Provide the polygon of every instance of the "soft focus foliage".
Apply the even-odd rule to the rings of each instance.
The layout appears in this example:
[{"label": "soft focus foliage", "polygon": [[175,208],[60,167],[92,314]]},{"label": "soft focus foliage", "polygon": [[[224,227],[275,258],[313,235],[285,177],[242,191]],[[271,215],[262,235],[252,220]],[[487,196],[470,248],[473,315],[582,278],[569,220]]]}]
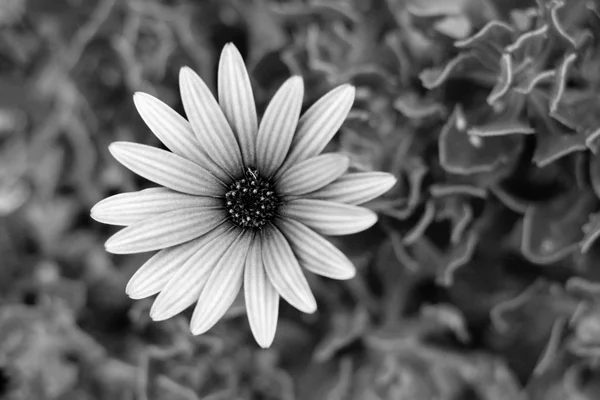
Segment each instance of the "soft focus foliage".
[{"label": "soft focus foliage", "polygon": [[[0,10],[0,398],[15,399],[415,399],[550,400],[600,398],[600,211],[600,1],[596,0],[68,0],[2,0]],[[350,154],[355,169],[389,171],[400,179],[395,188],[367,206],[379,213],[380,222],[367,232],[333,240],[357,264],[358,276],[344,283],[308,275],[320,308],[314,315],[299,314],[283,303],[277,336],[271,349],[261,350],[252,339],[241,298],[211,332],[197,337],[188,333],[189,312],[162,323],[149,321],[150,299],[134,302],[125,295],[125,283],[139,265],[150,256],[114,256],[104,252],[103,241],[116,230],[89,219],[89,207],[108,195],[150,187],[150,183],[124,171],[108,153],[108,143],[121,139],[160,146],[134,109],[132,94],[136,91],[150,92],[182,112],[176,79],[180,66],[190,65],[215,89],[216,65],[222,46],[233,41],[247,60],[260,113],[278,86],[291,74],[303,75],[306,87],[304,110],[335,85],[352,82],[358,89],[352,114],[329,147]]]}]

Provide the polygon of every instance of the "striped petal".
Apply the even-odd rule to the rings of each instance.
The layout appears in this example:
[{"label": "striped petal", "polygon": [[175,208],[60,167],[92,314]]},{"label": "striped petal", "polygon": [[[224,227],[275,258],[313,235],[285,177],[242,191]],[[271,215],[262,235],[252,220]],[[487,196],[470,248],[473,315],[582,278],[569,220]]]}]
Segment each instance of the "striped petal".
[{"label": "striped petal", "polygon": [[254,235],[252,232],[242,232],[222,257],[213,270],[203,290],[200,295],[191,320],[191,331],[195,336],[203,333],[210,329],[225,313],[234,301],[242,285],[244,270],[244,266],[250,244]]},{"label": "striped petal", "polygon": [[220,105],[237,138],[245,165],[250,166],[256,165],[255,146],[258,127],[256,109],[250,79],[241,55],[235,46],[230,43],[225,45],[220,57],[218,72],[218,92]]},{"label": "striped petal", "polygon": [[188,194],[204,196],[220,196],[223,191],[223,184],[210,172],[196,164],[175,154],[149,146],[126,142],[114,142],[109,147],[111,154],[122,164],[135,173],[151,181],[174,190]]},{"label": "striped petal", "polygon": [[137,92],[134,96],[134,103],[140,115],[146,124],[159,140],[174,153],[195,163],[206,169],[222,180],[226,180],[229,176],[219,167],[213,161],[202,148],[193,131],[189,122],[178,113],[157,98],[145,93]]},{"label": "striped petal", "polygon": [[352,173],[346,174],[327,186],[314,192],[307,194],[306,197],[356,205],[364,203],[377,197],[391,189],[395,184],[397,180],[393,175],[382,172],[362,172],[360,173]]},{"label": "striped petal", "polygon": [[107,251],[116,254],[138,253],[163,249],[183,243],[201,236],[210,231],[225,221],[226,216],[224,210],[206,207],[197,207],[195,208],[179,209],[144,220],[121,230],[108,239],[105,245]]},{"label": "striped petal", "polygon": [[153,295],[163,290],[170,279],[185,263],[191,257],[208,242],[212,240],[217,236],[226,233],[230,226],[227,224],[222,224],[201,237],[180,245],[161,250],[152,257],[132,276],[127,285],[126,292],[131,299],[142,299]]},{"label": "striped petal", "polygon": [[377,220],[377,215],[372,211],[362,207],[327,201],[310,199],[296,199],[288,202],[281,207],[280,212],[282,216],[294,219],[312,228],[321,234],[330,235],[343,235],[350,234],[362,231],[374,225]]},{"label": "striped petal", "polygon": [[284,235],[290,244],[293,251],[299,260],[301,266],[316,274],[334,279],[345,280],[354,277],[356,273],[356,269],[350,260],[338,249],[334,245],[312,230],[299,222],[289,219],[281,219],[277,221],[277,226]]},{"label": "striped petal", "polygon": [[308,313],[313,313],[317,308],[316,301],[294,254],[286,239],[276,227],[272,226],[262,230],[262,256],[265,269],[270,281],[281,297],[294,307],[303,312]]},{"label": "striped petal", "polygon": [[272,99],[266,109],[259,127],[257,138],[256,147],[257,164],[261,175],[268,177],[272,176],[281,165],[290,147],[297,126],[302,104],[304,89],[302,78],[298,76],[295,76],[290,78],[281,86]]},{"label": "striped petal", "polygon": [[303,161],[293,166],[281,174],[279,178],[276,177],[278,192],[284,195],[302,195],[322,188],[337,179],[348,169],[349,163],[349,158],[341,154],[324,154]]},{"label": "striped petal", "polygon": [[299,121],[297,131],[293,139],[290,151],[286,158],[282,168],[284,170],[299,162],[320,154],[341,126],[352,106],[355,95],[355,90],[353,86],[347,84],[336,87],[321,98],[311,107],[306,111]]},{"label": "striped petal", "polygon": [[187,195],[164,188],[151,188],[135,192],[118,194],[107,198],[96,204],[91,210],[91,216],[97,221],[108,224],[127,226],[151,217],[178,209],[196,207],[217,207],[221,205],[222,200],[214,197],[198,196]]},{"label": "striped petal", "polygon": [[183,105],[194,132],[197,138],[210,157],[222,168],[232,176],[234,176],[243,170],[240,149],[235,136],[220,107],[210,90],[199,76],[189,68],[185,67],[180,70],[180,87]]},{"label": "striped petal", "polygon": [[275,335],[277,324],[279,308],[279,295],[271,283],[266,273],[263,263],[261,241],[259,240],[254,240],[249,250],[244,271],[244,292],[249,324],[255,339],[260,346],[264,348],[270,347]]},{"label": "striped petal", "polygon": [[153,320],[158,321],[167,319],[181,312],[197,301],[209,278],[213,270],[219,261],[235,240],[239,233],[237,229],[231,227],[224,233],[211,235],[211,240],[207,240],[179,269],[172,277],[157,297],[150,311],[150,315]]}]

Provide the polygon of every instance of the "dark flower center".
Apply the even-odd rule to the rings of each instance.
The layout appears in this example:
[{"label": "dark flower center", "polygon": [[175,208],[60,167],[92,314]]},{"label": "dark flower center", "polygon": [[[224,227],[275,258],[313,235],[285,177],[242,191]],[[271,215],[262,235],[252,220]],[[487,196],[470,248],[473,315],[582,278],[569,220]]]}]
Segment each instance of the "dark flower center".
[{"label": "dark flower center", "polygon": [[248,229],[260,229],[268,222],[272,220],[275,215],[279,200],[270,182],[259,175],[257,170],[249,167],[245,172],[245,177],[237,181],[230,185],[229,190],[225,196],[225,204],[229,217],[232,222],[240,227]]}]

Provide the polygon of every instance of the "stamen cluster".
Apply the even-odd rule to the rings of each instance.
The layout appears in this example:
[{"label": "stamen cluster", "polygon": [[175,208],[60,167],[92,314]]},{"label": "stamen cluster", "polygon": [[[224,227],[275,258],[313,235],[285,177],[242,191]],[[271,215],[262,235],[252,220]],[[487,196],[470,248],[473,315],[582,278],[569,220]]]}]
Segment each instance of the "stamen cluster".
[{"label": "stamen cluster", "polygon": [[245,177],[231,184],[228,191],[225,196],[225,204],[230,220],[239,227],[247,229],[259,229],[273,219],[275,215],[279,200],[269,181],[261,177],[256,169],[248,168],[245,172]]}]

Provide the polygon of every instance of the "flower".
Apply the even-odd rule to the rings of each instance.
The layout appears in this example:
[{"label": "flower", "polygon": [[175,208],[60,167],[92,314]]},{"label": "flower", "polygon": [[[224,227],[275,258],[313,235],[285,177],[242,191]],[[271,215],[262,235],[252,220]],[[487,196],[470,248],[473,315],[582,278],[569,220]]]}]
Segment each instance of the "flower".
[{"label": "flower", "polygon": [[125,292],[136,300],[158,294],[149,314],[156,321],[168,319],[196,302],[190,326],[193,334],[205,333],[225,314],[243,286],[250,327],[259,346],[269,347],[275,334],[280,296],[300,311],[311,313],[318,307],[302,269],[334,279],[348,279],[354,276],[355,268],[343,253],[318,234],[343,235],[365,230],[377,221],[376,213],[357,205],[372,199],[389,190],[397,181],[391,174],[377,172],[347,173],[350,159],[339,153],[320,154],[344,121],[353,103],[355,90],[351,85],[341,85],[322,97],[299,119],[303,96],[303,80],[297,76],[289,78],[278,90],[269,104],[259,126],[250,80],[240,53],[231,43],[223,49],[218,68],[218,102],[198,75],[185,66],[180,73],[181,96],[189,122],[161,101],[145,93],[135,93],[134,102],[143,120],[171,152],[136,143],[116,142],[108,146],[112,155],[127,168],[162,187],[115,195],[99,202],[91,210],[92,217],[102,223],[127,226],[106,241],[106,250],[117,255],[159,250],[130,279]]}]

